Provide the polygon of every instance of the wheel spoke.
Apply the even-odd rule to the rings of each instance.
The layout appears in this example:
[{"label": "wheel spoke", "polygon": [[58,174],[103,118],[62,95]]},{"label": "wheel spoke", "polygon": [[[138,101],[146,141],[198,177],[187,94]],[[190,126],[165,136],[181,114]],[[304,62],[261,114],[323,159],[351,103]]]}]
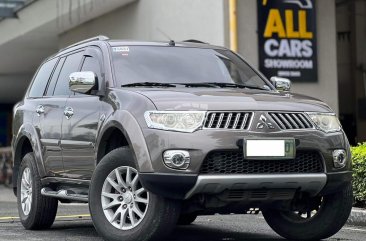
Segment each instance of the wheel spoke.
[{"label": "wheel spoke", "polygon": [[138,175],[136,175],[131,182],[131,186],[133,189],[134,191],[136,188],[136,186],[138,182]]},{"label": "wheel spoke", "polygon": [[25,202],[25,212],[28,213],[30,209],[29,199],[28,198]]},{"label": "wheel spoke", "polygon": [[121,203],[115,200],[113,200],[113,201],[107,204],[102,206],[102,207],[104,210],[109,209],[113,207],[121,204]]},{"label": "wheel spoke", "polygon": [[124,182],[120,172],[118,169],[115,169],[115,173],[117,180],[118,184],[124,187],[125,188],[127,188],[127,186],[125,182]]},{"label": "wheel spoke", "polygon": [[129,185],[131,184],[131,168],[129,167],[127,167],[126,180],[126,184]]},{"label": "wheel spoke", "polygon": [[121,214],[121,207],[119,207],[109,221],[112,223],[115,221],[116,221],[118,215]]},{"label": "wheel spoke", "polygon": [[120,221],[120,226],[121,230],[126,224],[127,210],[127,209],[123,209],[121,212]]},{"label": "wheel spoke", "polygon": [[143,188],[141,188],[135,191],[136,196],[140,195],[141,193],[145,191],[145,189]]},{"label": "wheel spoke", "polygon": [[133,214],[133,212],[131,208],[128,209],[130,221],[132,226],[135,226],[135,221],[136,223],[135,218]]},{"label": "wheel spoke", "polygon": [[114,200],[116,200],[120,195],[121,194],[116,194],[104,192],[103,191],[101,195],[105,197],[110,198]]},{"label": "wheel spoke", "polygon": [[25,189],[28,189],[28,185],[25,179],[25,177],[23,177],[21,181],[22,185],[22,187],[23,185]]},{"label": "wheel spoke", "polygon": [[136,202],[147,204],[148,204],[148,199],[146,198],[144,198],[136,196],[135,201]]},{"label": "wheel spoke", "polygon": [[134,213],[136,213],[141,219],[143,217],[143,213],[142,212],[137,206],[138,205],[134,205],[134,207],[132,209]]},{"label": "wheel spoke", "polygon": [[113,180],[109,177],[107,177],[107,180],[110,185],[117,191],[119,192],[120,190],[120,188],[118,184]]}]

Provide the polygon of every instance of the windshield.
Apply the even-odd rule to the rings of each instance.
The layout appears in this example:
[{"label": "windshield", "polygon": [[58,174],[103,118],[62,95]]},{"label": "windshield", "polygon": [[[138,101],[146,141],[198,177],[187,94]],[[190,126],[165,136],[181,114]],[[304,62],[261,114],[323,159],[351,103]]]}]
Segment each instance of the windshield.
[{"label": "windshield", "polygon": [[[113,62],[115,74],[117,82],[117,86],[128,86],[132,87],[136,83],[147,85],[152,82],[154,86],[159,86],[170,87],[164,84],[182,84],[190,87],[195,86],[204,87],[196,84],[215,83],[226,83],[223,85],[217,85],[221,87],[234,87],[235,85],[250,86],[260,89],[270,89],[265,81],[243,61],[229,50],[180,47],[138,46],[121,46],[112,48]],[[159,85],[160,82],[165,85]]]}]

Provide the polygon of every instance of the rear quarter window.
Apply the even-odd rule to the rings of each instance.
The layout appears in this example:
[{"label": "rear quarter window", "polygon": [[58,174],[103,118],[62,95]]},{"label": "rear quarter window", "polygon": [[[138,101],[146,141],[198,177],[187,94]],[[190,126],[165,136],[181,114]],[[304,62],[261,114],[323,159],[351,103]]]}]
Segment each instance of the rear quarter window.
[{"label": "rear quarter window", "polygon": [[34,80],[31,87],[29,91],[28,97],[34,98],[38,97],[42,97],[43,95],[49,79],[51,75],[57,61],[57,58],[56,58],[44,63],[39,69],[34,78]]}]

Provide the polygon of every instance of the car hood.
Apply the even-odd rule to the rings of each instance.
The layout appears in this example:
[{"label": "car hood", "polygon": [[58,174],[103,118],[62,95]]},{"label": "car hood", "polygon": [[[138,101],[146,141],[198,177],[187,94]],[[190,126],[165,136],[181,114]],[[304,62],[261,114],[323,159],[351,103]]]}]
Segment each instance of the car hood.
[{"label": "car hood", "polygon": [[274,91],[248,90],[246,89],[219,89],[197,88],[139,88],[134,88],[133,90],[150,99],[155,105],[158,110],[231,110],[229,111],[244,110],[283,111],[298,111],[321,112],[332,112],[329,106],[317,99],[298,94],[288,93],[281,93]]}]

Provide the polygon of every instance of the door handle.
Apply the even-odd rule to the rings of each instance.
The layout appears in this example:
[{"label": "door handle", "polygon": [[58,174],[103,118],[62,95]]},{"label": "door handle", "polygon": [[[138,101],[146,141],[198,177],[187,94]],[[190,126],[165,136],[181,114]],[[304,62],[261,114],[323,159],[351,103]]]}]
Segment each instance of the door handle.
[{"label": "door handle", "polygon": [[42,105],[38,105],[36,109],[37,116],[41,116],[39,115],[44,114],[45,110],[44,106]]},{"label": "door handle", "polygon": [[74,108],[69,107],[65,107],[64,112],[64,116],[65,114],[66,119],[70,119],[73,115],[74,114],[73,109]]}]

